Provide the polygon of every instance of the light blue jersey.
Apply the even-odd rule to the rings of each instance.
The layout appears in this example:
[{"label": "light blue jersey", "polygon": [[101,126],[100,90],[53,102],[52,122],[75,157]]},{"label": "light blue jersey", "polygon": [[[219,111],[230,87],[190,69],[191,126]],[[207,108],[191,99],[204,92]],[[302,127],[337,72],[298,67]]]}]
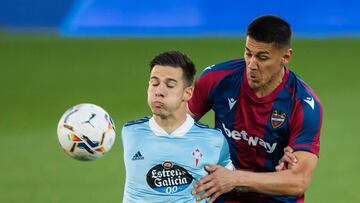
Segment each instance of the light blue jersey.
[{"label": "light blue jersey", "polygon": [[[221,132],[221,131],[207,127],[194,121],[188,114],[187,119],[180,127],[170,134],[166,132],[155,122],[154,118],[150,118],[146,117],[139,120],[127,123],[122,130],[122,139],[124,151],[124,158],[126,170],[126,179],[123,202],[126,203],[165,203],[174,202],[178,203],[185,202],[196,202],[195,197],[191,193],[195,183],[208,174],[203,168],[207,165],[221,165],[230,169],[234,168],[230,159],[228,144]],[[202,203],[207,202],[204,199]]]}]

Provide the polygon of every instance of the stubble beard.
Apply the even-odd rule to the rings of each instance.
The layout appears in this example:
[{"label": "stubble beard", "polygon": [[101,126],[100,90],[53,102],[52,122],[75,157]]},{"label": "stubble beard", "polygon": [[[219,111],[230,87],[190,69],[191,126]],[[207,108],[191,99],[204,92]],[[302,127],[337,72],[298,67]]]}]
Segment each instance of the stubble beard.
[{"label": "stubble beard", "polygon": [[161,119],[163,120],[168,118],[169,116],[167,112],[163,109],[157,109],[153,110],[153,115],[157,116]]}]

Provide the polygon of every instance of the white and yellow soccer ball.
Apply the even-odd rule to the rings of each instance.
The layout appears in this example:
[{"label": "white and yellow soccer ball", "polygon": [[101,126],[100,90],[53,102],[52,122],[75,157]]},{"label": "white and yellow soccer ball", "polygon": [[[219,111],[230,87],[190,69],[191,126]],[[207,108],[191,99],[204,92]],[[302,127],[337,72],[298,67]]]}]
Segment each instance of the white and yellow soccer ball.
[{"label": "white and yellow soccer ball", "polygon": [[93,160],[101,157],[111,149],[114,143],[116,135],[115,132],[115,126],[109,114],[102,108],[93,104],[79,104],[67,110],[60,119],[57,130],[58,139],[62,148],[67,154],[76,159],[84,161]]}]

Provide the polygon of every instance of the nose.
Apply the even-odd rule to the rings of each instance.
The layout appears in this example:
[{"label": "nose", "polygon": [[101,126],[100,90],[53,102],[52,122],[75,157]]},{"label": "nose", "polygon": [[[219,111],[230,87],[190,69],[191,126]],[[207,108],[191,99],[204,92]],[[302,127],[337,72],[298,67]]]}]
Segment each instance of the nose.
[{"label": "nose", "polygon": [[257,62],[255,57],[250,57],[247,61],[247,65],[250,70],[256,70],[258,66]]},{"label": "nose", "polygon": [[160,97],[164,97],[165,95],[165,90],[163,85],[161,84],[160,84],[156,87],[155,92],[155,96]]}]

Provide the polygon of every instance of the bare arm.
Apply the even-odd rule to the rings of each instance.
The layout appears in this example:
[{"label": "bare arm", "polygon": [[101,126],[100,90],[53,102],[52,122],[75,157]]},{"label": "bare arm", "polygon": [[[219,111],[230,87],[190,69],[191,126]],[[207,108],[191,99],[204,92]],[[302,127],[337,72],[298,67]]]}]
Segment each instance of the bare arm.
[{"label": "bare arm", "polygon": [[291,195],[300,196],[304,194],[308,187],[310,183],[313,172],[317,163],[317,156],[308,152],[300,151],[294,153],[298,159],[298,164],[295,165],[288,170],[281,171],[279,172],[261,173],[238,171],[237,176],[237,181],[236,185],[243,186],[247,187],[261,193],[273,194],[278,195]]},{"label": "bare arm", "polygon": [[317,163],[317,156],[309,152],[302,151],[298,151],[293,153],[295,154],[298,162],[287,170],[279,171],[275,172],[261,173],[250,172],[238,170],[236,171],[231,171],[219,166],[207,167],[208,170],[211,174],[201,179],[195,186],[193,194],[197,194],[202,191],[206,191],[203,195],[199,196],[197,200],[203,199],[209,196],[212,196],[208,203],[211,203],[219,196],[224,193],[231,191],[236,187],[245,188],[262,193],[280,195],[291,195],[300,196],[304,194],[310,183],[312,175]]}]

